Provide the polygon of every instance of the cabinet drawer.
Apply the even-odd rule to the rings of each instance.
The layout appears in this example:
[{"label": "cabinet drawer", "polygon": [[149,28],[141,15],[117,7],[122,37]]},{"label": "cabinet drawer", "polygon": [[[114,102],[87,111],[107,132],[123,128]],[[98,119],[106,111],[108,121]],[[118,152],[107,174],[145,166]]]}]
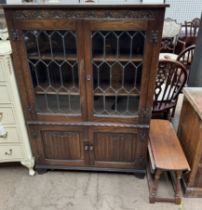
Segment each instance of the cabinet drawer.
[{"label": "cabinet drawer", "polygon": [[0,146],[0,161],[3,160],[12,160],[19,159],[23,158],[23,153],[21,149],[21,146]]},{"label": "cabinet drawer", "polygon": [[4,143],[17,142],[19,141],[19,137],[17,131],[18,130],[14,127],[5,127],[5,129],[7,133],[5,136],[0,136],[0,143]]},{"label": "cabinet drawer", "polygon": [[11,100],[10,100],[8,91],[6,86],[2,86],[1,84],[0,89],[0,104],[11,103]]},{"label": "cabinet drawer", "polygon": [[15,122],[14,114],[12,108],[8,108],[2,107],[0,109],[0,120],[2,124],[14,124]]}]

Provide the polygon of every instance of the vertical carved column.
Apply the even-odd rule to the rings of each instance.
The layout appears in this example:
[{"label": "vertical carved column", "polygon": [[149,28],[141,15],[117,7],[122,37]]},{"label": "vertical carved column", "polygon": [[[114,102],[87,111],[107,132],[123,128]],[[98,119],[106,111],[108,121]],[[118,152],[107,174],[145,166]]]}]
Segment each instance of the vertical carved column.
[{"label": "vertical carved column", "polygon": [[158,169],[157,169],[154,176],[154,180],[153,185],[151,190],[150,203],[154,203],[156,200],[157,191],[158,187],[159,180],[162,173],[162,170]]},{"label": "vertical carved column", "polygon": [[180,183],[181,177],[182,172],[181,171],[177,171],[175,172],[176,176],[176,185],[175,194],[176,204],[180,204],[181,202],[181,187]]}]

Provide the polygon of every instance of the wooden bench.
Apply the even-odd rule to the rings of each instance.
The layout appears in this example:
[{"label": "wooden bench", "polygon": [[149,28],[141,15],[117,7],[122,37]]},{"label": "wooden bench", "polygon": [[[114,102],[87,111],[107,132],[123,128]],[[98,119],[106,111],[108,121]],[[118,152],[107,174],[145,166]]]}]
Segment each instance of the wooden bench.
[{"label": "wooden bench", "polygon": [[[149,194],[150,203],[161,202],[173,202],[177,204],[181,204],[181,187],[180,182],[181,176],[183,171],[189,171],[190,169],[189,165],[187,161],[172,124],[166,120],[151,120],[150,126],[149,141],[148,147],[149,157],[150,162],[147,168],[147,174],[149,189]],[[159,179],[162,173],[163,172],[172,172],[175,176],[174,186],[175,196],[174,198],[165,198],[157,196],[157,192]]]}]

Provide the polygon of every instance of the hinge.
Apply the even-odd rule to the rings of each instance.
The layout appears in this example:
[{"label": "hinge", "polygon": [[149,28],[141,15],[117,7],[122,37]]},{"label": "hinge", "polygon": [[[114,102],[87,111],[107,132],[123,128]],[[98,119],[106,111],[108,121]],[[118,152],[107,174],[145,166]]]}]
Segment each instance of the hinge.
[{"label": "hinge", "polygon": [[15,29],[11,31],[12,40],[15,41],[19,40],[19,30]]},{"label": "hinge", "polygon": [[145,163],[146,161],[146,157],[141,156],[134,159],[136,160],[133,162],[140,163]]},{"label": "hinge", "polygon": [[32,106],[28,106],[27,108],[28,112],[32,114],[36,114],[36,113],[33,108]]},{"label": "hinge", "polygon": [[30,132],[32,139],[37,139],[39,136],[39,131],[33,130],[30,131]]},{"label": "hinge", "polygon": [[141,142],[147,142],[149,137],[148,133],[148,129],[139,129],[138,132],[138,137]]},{"label": "hinge", "polygon": [[158,43],[159,37],[159,31],[157,30],[152,30],[151,33],[151,41],[154,43]]}]

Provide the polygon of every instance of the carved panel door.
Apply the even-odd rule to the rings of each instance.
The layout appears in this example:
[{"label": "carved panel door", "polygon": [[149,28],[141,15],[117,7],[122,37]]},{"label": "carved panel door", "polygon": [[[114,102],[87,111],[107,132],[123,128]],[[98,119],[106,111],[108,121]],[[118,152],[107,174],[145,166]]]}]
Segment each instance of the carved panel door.
[{"label": "carved panel door", "polygon": [[84,166],[89,164],[89,153],[85,151],[86,129],[80,126],[64,126],[60,125],[56,126],[56,125],[52,126],[41,125],[39,126],[30,126],[30,133],[32,137],[32,142],[31,140],[33,152],[35,156],[37,165],[43,165],[45,168],[45,165],[54,165],[59,167],[61,166],[65,167],[66,166],[70,167],[73,166],[77,167]]},{"label": "carved panel door", "polygon": [[92,152],[91,154],[92,164],[97,167],[113,168],[126,169],[143,169],[145,166],[146,157],[147,143],[147,137],[141,138],[141,133],[147,134],[147,131],[144,129],[140,129],[117,127],[111,128],[101,127],[97,127],[93,129],[90,129],[89,138],[92,143]]}]

